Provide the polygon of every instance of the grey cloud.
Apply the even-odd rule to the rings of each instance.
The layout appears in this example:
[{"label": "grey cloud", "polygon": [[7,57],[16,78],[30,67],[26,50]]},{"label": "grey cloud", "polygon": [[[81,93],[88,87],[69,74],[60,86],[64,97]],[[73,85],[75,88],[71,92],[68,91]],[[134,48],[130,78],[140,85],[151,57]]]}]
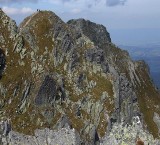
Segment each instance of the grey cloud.
[{"label": "grey cloud", "polygon": [[91,1],[93,0],[88,0],[88,2],[87,7],[90,8],[92,8],[95,4],[95,6],[100,2],[102,1],[100,0],[95,0]]},{"label": "grey cloud", "polygon": [[[120,5],[124,5],[125,4],[127,0],[106,0],[106,6],[112,7],[113,6]],[[101,3],[101,0],[93,0],[91,4],[90,2],[87,6],[88,8],[92,8],[93,5],[97,5],[100,1]],[[69,0],[62,0],[65,1],[71,1]]]},{"label": "grey cloud", "polygon": [[39,1],[37,0],[0,0],[0,4],[5,4],[10,5],[16,3],[26,3],[24,2],[29,3],[27,2],[33,3],[37,3]]},{"label": "grey cloud", "polygon": [[106,0],[106,5],[109,6],[123,5],[124,5],[127,0]]},{"label": "grey cloud", "polygon": [[70,0],[61,0],[63,3],[72,1]]},{"label": "grey cloud", "polygon": [[88,4],[87,6],[88,8],[92,8],[92,4]]}]

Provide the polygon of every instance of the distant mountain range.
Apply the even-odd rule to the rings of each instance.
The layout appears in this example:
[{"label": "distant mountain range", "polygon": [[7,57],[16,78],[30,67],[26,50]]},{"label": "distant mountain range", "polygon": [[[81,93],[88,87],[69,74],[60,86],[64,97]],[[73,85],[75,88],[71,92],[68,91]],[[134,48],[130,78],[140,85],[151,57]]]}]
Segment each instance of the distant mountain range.
[{"label": "distant mountain range", "polygon": [[145,62],[149,65],[150,69],[151,76],[156,86],[160,89],[160,43],[153,43],[155,44],[150,44],[135,46],[137,45],[133,46],[135,45],[130,46],[124,45],[119,45],[119,47],[128,51],[131,56],[134,60],[145,60]]}]

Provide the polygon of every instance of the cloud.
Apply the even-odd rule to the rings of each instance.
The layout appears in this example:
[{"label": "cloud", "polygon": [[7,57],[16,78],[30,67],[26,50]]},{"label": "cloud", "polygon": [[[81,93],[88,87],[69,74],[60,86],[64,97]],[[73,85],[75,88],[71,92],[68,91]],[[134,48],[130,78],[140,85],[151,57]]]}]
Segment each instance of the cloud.
[{"label": "cloud", "polygon": [[85,3],[87,3],[87,7],[89,8],[93,8],[91,7],[95,6],[101,2],[103,0],[89,0]]},{"label": "cloud", "polygon": [[70,2],[72,0],[60,0],[63,2]]},{"label": "cloud", "polygon": [[109,6],[123,5],[124,5],[127,0],[106,0],[106,5]]},{"label": "cloud", "polygon": [[16,15],[21,14],[25,15],[30,14],[34,12],[35,11],[30,8],[26,7],[24,7],[19,9],[17,8],[8,7],[4,6],[6,7],[2,7],[2,9],[6,14],[11,15]]},{"label": "cloud", "polygon": [[75,8],[76,9],[72,9],[71,12],[71,13],[76,14],[80,13],[81,11],[81,9]]},{"label": "cloud", "polygon": [[7,4],[20,3],[25,3],[26,1],[26,3],[30,2],[31,3],[35,3],[39,1],[37,0],[0,0],[0,4]]},{"label": "cloud", "polygon": [[[127,0],[82,0],[82,3],[84,2],[87,3],[87,7],[90,8],[94,5],[96,5],[102,1],[106,1],[106,5],[109,6],[124,5]],[[0,5],[6,4],[7,5],[11,5],[15,3],[19,4],[26,3],[38,3],[39,1],[39,3],[43,0],[0,0]],[[56,4],[67,3],[71,3],[71,4],[76,2],[80,2],[81,0],[44,0],[42,1],[49,2]]]}]

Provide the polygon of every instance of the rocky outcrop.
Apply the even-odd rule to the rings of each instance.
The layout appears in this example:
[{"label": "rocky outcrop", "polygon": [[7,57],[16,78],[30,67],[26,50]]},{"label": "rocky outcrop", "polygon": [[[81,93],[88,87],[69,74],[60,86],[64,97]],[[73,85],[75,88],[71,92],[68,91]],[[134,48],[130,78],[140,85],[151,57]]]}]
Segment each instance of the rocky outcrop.
[{"label": "rocky outcrop", "polygon": [[102,25],[97,24],[84,19],[78,19],[76,20],[69,20],[67,23],[77,30],[77,32],[78,36],[76,38],[79,36],[80,33],[85,35],[86,36],[93,42],[94,42],[95,45],[98,46],[102,47],[103,46],[109,42],[111,42],[110,34],[107,32],[106,28]]},{"label": "rocky outcrop", "polygon": [[153,120],[156,124],[158,128],[160,134],[160,118],[159,114],[155,113],[154,112]]},{"label": "rocky outcrop", "polygon": [[77,144],[81,144],[81,141],[79,136],[77,132],[73,129],[68,128],[63,128],[59,130],[56,131],[46,128],[42,130],[37,129],[34,133],[34,136],[29,135],[25,135],[14,131],[11,131],[10,125],[8,121],[6,121],[0,123],[0,129],[1,133],[0,138],[0,143],[4,145],[10,144],[15,145],[19,144],[30,145],[42,145],[46,144],[49,145],[53,145],[57,144],[60,145]]},{"label": "rocky outcrop", "polygon": [[141,115],[138,107],[137,106],[137,97],[134,91],[133,91],[131,83],[128,81],[125,75],[126,74],[121,74],[119,78],[119,90],[118,95],[119,93],[117,100],[115,104],[116,104],[116,108],[118,120],[120,121],[122,119],[124,120],[125,124],[130,124],[132,119],[134,116],[138,116],[140,117]]},{"label": "rocky outcrop", "polygon": [[42,84],[39,90],[35,100],[36,105],[41,105],[51,103],[56,99],[57,90],[56,85],[56,83],[51,77],[47,76],[46,75],[45,79]]},{"label": "rocky outcrop", "polygon": [[[53,145],[57,144],[62,145],[72,144],[77,145],[83,144],[78,133],[75,129],[72,129],[68,127],[70,126],[66,126],[63,128],[55,131],[47,128],[40,130],[39,129],[35,130],[34,135],[35,136],[21,134],[17,132],[11,130],[10,126],[9,121],[5,121],[0,123],[1,134],[0,138],[1,144],[15,144],[36,145],[42,145],[44,144]],[[156,139],[154,139],[152,135],[149,134],[149,132],[143,130],[143,129],[142,125],[138,116],[132,119],[133,123],[134,124],[127,126],[128,125],[123,126],[123,122],[119,124],[115,123],[113,127],[109,134],[106,134],[100,141],[99,139],[97,133],[96,135],[95,127],[91,127],[90,130],[90,134],[94,141],[90,144],[110,145],[129,144],[133,144],[133,145],[140,140],[145,144],[152,144],[159,145],[160,141]]]},{"label": "rocky outcrop", "polygon": [[2,75],[2,73],[5,67],[5,56],[3,50],[0,49],[0,78]]},{"label": "rocky outcrop", "polygon": [[154,139],[152,135],[149,134],[149,132],[143,130],[143,128],[140,120],[138,116],[136,117],[134,117],[132,121],[132,125],[123,125],[123,121],[121,124],[114,124],[113,128],[109,134],[106,134],[106,135],[102,140],[100,144],[101,145],[117,145],[122,144],[133,145],[137,144],[141,139],[141,143],[146,144],[152,144],[159,145],[160,143],[160,141],[156,139]]},{"label": "rocky outcrop", "polygon": [[[1,130],[1,139],[3,143],[20,144],[52,144],[53,142],[59,144],[64,144],[69,142],[75,144],[107,144],[106,139],[111,143],[123,143],[134,142],[138,133],[137,128],[141,128],[139,136],[145,143],[159,143],[152,137],[159,138],[158,130],[159,124],[158,120],[160,112],[159,95],[151,81],[148,70],[144,62],[140,61],[135,62],[131,59],[126,51],[124,51],[112,44],[110,36],[105,27],[83,19],[73,20],[65,23],[51,11],[44,11],[36,12],[23,21],[18,29],[14,21],[9,18],[6,14],[0,11],[0,38],[2,38],[0,42],[0,72],[1,76],[0,85],[0,120],[4,122],[9,118],[9,122]],[[135,127],[134,122],[137,118],[141,125]],[[146,138],[150,138],[150,141],[146,142]]]}]

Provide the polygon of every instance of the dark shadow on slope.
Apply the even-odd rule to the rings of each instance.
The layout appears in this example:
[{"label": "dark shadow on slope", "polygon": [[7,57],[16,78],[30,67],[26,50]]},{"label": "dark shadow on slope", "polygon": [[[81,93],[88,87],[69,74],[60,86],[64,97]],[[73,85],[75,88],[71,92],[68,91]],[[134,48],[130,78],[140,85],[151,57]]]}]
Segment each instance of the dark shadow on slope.
[{"label": "dark shadow on slope", "polygon": [[1,49],[0,50],[0,80],[2,78],[2,74],[5,67],[6,62],[5,55],[4,51]]}]

